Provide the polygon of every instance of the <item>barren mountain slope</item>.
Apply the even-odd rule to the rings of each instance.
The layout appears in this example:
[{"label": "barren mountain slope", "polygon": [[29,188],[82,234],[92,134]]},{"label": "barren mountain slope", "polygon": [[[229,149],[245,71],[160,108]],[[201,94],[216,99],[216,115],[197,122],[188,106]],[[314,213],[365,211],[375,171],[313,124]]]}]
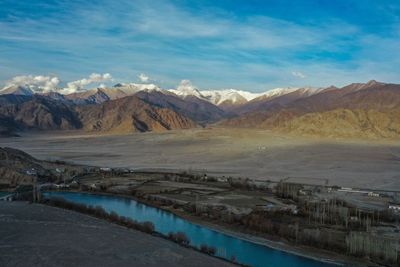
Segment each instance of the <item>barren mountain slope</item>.
[{"label": "barren mountain slope", "polygon": [[299,88],[301,89],[296,89],[288,90],[290,89],[283,90],[274,94],[269,94],[271,95],[266,94],[256,98],[244,104],[231,109],[231,111],[237,114],[243,114],[251,112],[262,112],[279,108],[282,108],[297,100],[302,99],[319,92],[315,89],[309,88]]},{"label": "barren mountain slope", "polygon": [[400,106],[400,85],[379,83],[374,81],[371,81],[365,84],[352,84],[341,89],[333,88],[328,88],[318,93],[305,98],[301,98],[286,105],[270,105],[266,110],[246,113],[238,117],[221,123],[222,125],[238,127],[253,127],[267,129],[273,129],[286,132],[298,134],[329,136],[354,136],[377,137],[396,137],[400,136],[400,131],[399,124],[400,118],[399,114]]},{"label": "barren mountain slope", "polygon": [[187,96],[183,98],[177,96],[173,93],[168,92],[152,91],[150,92],[142,91],[136,94],[137,97],[150,104],[162,107],[171,109],[178,113],[183,115],[198,123],[202,123],[215,122],[227,116],[226,112],[221,109],[213,104],[206,101],[195,96]]},{"label": "barren mountain slope", "polygon": [[156,107],[144,102],[136,96],[132,96],[105,102],[98,105],[94,105],[77,107],[84,129],[90,131],[96,131],[120,133],[140,132],[151,131],[160,131],[176,129],[182,129],[196,127],[196,125],[192,120],[169,109],[165,108]]},{"label": "barren mountain slope", "polygon": [[8,121],[8,125],[17,126],[22,129],[54,130],[64,130],[77,129],[81,127],[81,124],[74,110],[69,106],[62,102],[51,99],[47,97],[34,95],[36,96],[28,98],[5,96],[0,98],[3,103],[0,107],[0,115],[4,118],[3,123],[6,119]]}]

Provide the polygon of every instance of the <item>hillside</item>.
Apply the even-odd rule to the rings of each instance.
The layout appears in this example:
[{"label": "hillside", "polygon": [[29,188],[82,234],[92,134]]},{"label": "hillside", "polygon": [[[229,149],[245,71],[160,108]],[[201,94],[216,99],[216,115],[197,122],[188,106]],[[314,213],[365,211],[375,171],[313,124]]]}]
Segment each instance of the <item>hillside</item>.
[{"label": "hillside", "polygon": [[215,122],[220,120],[229,116],[226,112],[221,109],[213,104],[205,100],[192,95],[185,96],[184,98],[177,97],[174,93],[157,91],[148,92],[142,91],[136,94],[137,97],[149,104],[165,108],[171,109],[178,113],[183,115],[200,124],[205,124]]},{"label": "hillside", "polygon": [[135,96],[131,96],[114,100],[108,100],[98,104],[95,100],[90,104],[77,105],[63,98],[57,100],[53,99],[56,95],[45,96],[45,95],[24,96],[16,95],[2,95],[0,98],[0,135],[5,137],[12,136],[16,136],[17,132],[33,130],[78,130],[82,129],[88,131],[126,133],[152,131],[160,131],[196,127],[196,123],[185,116],[178,113],[171,109],[160,107],[160,105],[146,103]]},{"label": "hillside", "polygon": [[326,88],[279,88],[259,94],[254,94],[243,91],[230,90],[200,91],[189,84],[174,90],[163,90],[154,85],[128,84],[118,84],[111,88],[98,88],[67,95],[63,95],[56,92],[49,92],[42,94],[21,94],[20,88],[13,88],[15,93],[0,95],[0,136],[15,136],[19,131],[36,130],[82,130],[97,132],[125,133],[179,129],[184,129],[213,124],[226,127],[242,127],[266,129],[299,135],[307,135],[341,137],[394,138],[399,136],[400,85],[370,81],[366,83],[355,83],[339,88],[333,86]]},{"label": "hillside", "polygon": [[290,133],[302,135],[331,136],[340,137],[367,137],[371,138],[390,137],[400,137],[400,86],[395,84],[387,84],[371,81],[365,84],[352,84],[339,89],[339,88],[330,87],[308,97],[301,98],[284,105],[275,102],[276,100],[264,103],[266,109],[246,113],[235,118],[224,121],[221,125],[233,127],[250,127],[275,130]]},{"label": "hillside", "polygon": [[18,97],[6,95],[0,97],[0,101],[2,104],[0,107],[0,114],[2,118],[0,126],[7,128],[47,130],[69,130],[81,128],[81,124],[74,110],[69,106],[63,102],[50,99],[49,97],[35,95],[32,97]]},{"label": "hillside", "polygon": [[161,131],[177,129],[183,129],[196,127],[196,123],[184,116],[177,113],[171,109],[152,106],[135,96],[132,96],[110,101],[97,105],[80,106],[76,108],[83,126],[83,129],[87,131],[105,132],[122,133],[143,132],[150,131]]}]

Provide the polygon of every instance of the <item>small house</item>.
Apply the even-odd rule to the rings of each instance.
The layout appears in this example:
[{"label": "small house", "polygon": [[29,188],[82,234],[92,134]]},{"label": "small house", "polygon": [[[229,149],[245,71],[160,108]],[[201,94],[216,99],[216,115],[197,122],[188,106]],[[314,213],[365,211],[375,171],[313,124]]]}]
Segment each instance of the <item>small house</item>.
[{"label": "small house", "polygon": [[32,168],[28,170],[27,169],[26,174],[32,176],[36,176],[37,175],[37,171],[33,168]]},{"label": "small house", "polygon": [[394,212],[396,213],[400,213],[400,204],[389,202],[388,208],[389,210]]}]

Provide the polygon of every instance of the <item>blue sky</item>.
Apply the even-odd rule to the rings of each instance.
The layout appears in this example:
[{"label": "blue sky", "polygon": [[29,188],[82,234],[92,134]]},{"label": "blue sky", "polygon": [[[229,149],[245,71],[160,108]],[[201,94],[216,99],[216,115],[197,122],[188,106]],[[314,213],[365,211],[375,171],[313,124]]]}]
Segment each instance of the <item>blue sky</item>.
[{"label": "blue sky", "polygon": [[353,82],[365,82],[372,79],[400,84],[400,1],[376,0],[299,0],[295,1],[279,0],[219,0],[207,1],[163,0],[158,1],[124,0],[105,1],[55,0],[0,0],[0,85],[18,75],[36,75],[57,76],[64,83],[88,77],[92,73],[111,73],[115,82],[138,82],[138,74],[145,73],[153,82],[165,87],[174,87],[183,79],[190,79],[198,88],[236,88],[257,92],[276,87],[297,86],[328,86],[332,84],[340,86]]}]

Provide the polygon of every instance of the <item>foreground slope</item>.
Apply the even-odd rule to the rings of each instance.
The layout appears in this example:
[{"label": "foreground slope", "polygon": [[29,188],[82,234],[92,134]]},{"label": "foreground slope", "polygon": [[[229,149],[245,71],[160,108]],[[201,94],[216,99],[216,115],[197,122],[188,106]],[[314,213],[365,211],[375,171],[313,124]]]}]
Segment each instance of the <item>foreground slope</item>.
[{"label": "foreground slope", "polygon": [[175,243],[140,232],[124,228],[114,224],[74,212],[37,204],[30,204],[22,202],[7,202],[0,205],[0,266],[167,266],[233,266],[225,262],[179,246]]}]

